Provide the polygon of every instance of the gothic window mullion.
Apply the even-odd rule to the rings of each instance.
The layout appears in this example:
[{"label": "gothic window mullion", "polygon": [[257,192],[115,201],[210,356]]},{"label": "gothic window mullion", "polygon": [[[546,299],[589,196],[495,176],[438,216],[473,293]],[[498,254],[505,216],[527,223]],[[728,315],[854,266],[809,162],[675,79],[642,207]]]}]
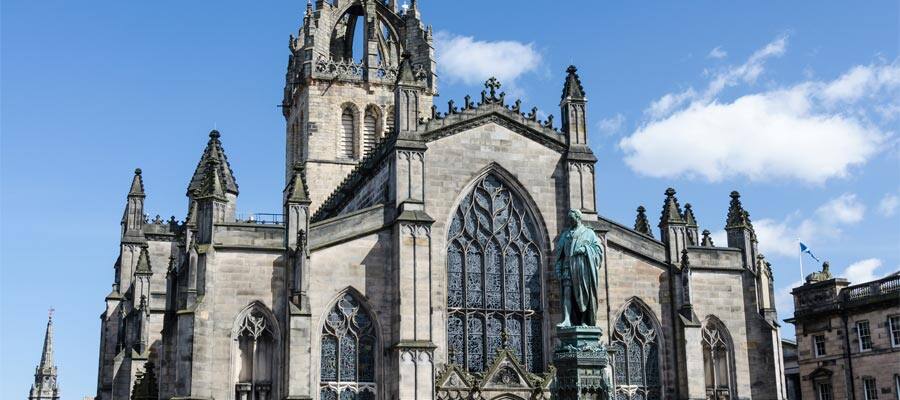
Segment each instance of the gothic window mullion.
[{"label": "gothic window mullion", "polygon": [[[490,364],[499,348],[503,347],[502,333],[507,332],[507,346],[519,356],[525,355],[542,347],[542,343],[532,346],[531,337],[541,338],[543,328],[541,324],[533,324],[528,317],[539,318],[539,312],[531,310],[533,295],[526,297],[525,282],[530,282],[529,292],[539,295],[541,283],[526,273],[526,268],[539,269],[543,261],[534,259],[534,252],[522,250],[537,246],[532,237],[521,234],[524,226],[532,233],[534,221],[522,211],[520,200],[493,175],[487,175],[476,183],[474,188],[463,199],[450,225],[451,250],[458,251],[452,240],[465,241],[467,247],[463,257],[448,257],[448,272],[455,286],[462,280],[463,290],[454,289],[448,301],[456,305],[459,292],[463,292],[466,301],[459,308],[450,307],[454,311],[464,315],[465,322],[460,324],[454,313],[452,324],[448,323],[448,337],[457,343],[461,340],[466,343],[464,359],[454,355],[455,362],[464,364],[472,372],[481,372]],[[541,368],[540,358],[534,357],[534,369]],[[456,278],[458,271],[462,271],[462,279]]]}]

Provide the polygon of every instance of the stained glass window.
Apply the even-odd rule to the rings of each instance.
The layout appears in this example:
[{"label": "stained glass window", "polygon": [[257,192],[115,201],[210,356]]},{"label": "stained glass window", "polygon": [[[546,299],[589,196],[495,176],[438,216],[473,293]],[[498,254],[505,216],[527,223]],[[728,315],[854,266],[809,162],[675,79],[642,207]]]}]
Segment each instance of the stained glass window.
[{"label": "stained glass window", "polygon": [[320,400],[364,400],[373,399],[376,391],[375,374],[375,350],[376,341],[374,325],[371,316],[360,305],[357,299],[349,294],[345,294],[328,313],[322,332],[320,366]]},{"label": "stained glass window", "polygon": [[505,333],[507,347],[533,372],[540,372],[543,368],[541,254],[536,223],[520,199],[496,176],[489,174],[477,182],[473,190],[463,198],[451,221],[448,238],[448,344],[450,362],[465,367],[472,372],[484,371],[492,362],[498,350],[502,348]]},{"label": "stained glass window", "polygon": [[660,383],[659,354],[659,345],[658,332],[648,312],[641,308],[638,304],[631,302],[616,321],[613,332],[611,348],[615,350],[614,362],[615,382],[615,400],[653,400],[661,398]]}]

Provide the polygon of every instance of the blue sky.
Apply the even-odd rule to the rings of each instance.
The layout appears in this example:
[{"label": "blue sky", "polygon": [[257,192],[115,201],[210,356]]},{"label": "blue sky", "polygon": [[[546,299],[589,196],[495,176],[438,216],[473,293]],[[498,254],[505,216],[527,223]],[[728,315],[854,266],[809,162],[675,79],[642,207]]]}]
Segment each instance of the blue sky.
[{"label": "blue sky", "polygon": [[[787,288],[799,279],[795,239],[799,236],[838,273],[857,281],[900,269],[900,154],[896,132],[900,118],[900,5],[894,0],[859,3],[798,1],[786,2],[610,2],[430,1],[421,1],[422,16],[438,33],[440,88],[439,107],[481,90],[479,82],[496,73],[507,92],[547,113],[557,114],[565,67],[576,63],[589,99],[590,140],[598,159],[598,204],[602,214],[630,225],[636,206],[643,204],[656,219],[667,187],[676,187],[681,203],[691,202],[703,230],[722,231],[731,189],[739,190],[759,232],[762,248],[774,267],[782,319],[789,315]],[[148,214],[184,217],[186,186],[212,127],[218,127],[241,189],[240,211],[279,212],[283,175],[284,122],[279,109],[287,54],[287,36],[298,28],[304,7],[303,1],[218,2],[6,1],[2,5],[2,108],[0,134],[0,398],[26,396],[39,355],[47,308],[56,307],[56,353],[64,399],[94,395],[100,313],[112,282],[121,213],[134,167],[144,169]],[[785,323],[784,336],[793,337],[793,328]]]}]

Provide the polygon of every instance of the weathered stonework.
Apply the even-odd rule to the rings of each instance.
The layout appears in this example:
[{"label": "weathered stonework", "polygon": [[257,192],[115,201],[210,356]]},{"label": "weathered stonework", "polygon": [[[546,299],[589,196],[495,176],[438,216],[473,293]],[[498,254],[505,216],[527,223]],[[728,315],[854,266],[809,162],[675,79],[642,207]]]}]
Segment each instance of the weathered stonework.
[{"label": "weathered stonework", "polygon": [[[560,106],[562,119],[537,120],[537,109],[523,110],[520,101],[507,101],[496,78],[488,81],[483,92],[439,111],[431,105],[437,89],[431,30],[422,23],[415,0],[402,12],[393,1],[338,0],[310,4],[297,37],[292,37],[282,106],[286,122],[285,185],[281,215],[237,217],[238,186],[218,132],[214,131],[191,179],[185,222],[145,218],[143,175],[137,172],[128,195],[114,282],[102,319],[98,399],[126,399],[155,369],[159,398],[237,400],[299,399],[324,400],[377,399],[550,398],[553,390],[553,351],[559,342],[553,324],[560,319],[559,283],[552,273],[552,250],[570,208],[583,211],[585,224],[597,233],[606,256],[600,272],[598,323],[605,347],[623,349],[609,354],[613,391],[620,398],[702,399],[725,394],[732,399],[784,399],[780,374],[780,341],[771,288],[771,269],[758,252],[752,226],[735,193],[729,211],[727,248],[698,242],[698,224],[689,208],[682,212],[672,188],[665,193],[657,241],[644,214],[634,230],[597,214],[597,197],[616,195],[596,187],[596,159],[588,144],[587,99],[574,66],[567,70]],[[361,61],[351,56],[354,23],[369,24]],[[718,350],[721,379],[712,380],[703,373],[708,352]],[[462,228],[471,230],[466,252],[450,251]],[[525,301],[488,304],[486,298]],[[499,251],[487,239],[510,244]]]}]

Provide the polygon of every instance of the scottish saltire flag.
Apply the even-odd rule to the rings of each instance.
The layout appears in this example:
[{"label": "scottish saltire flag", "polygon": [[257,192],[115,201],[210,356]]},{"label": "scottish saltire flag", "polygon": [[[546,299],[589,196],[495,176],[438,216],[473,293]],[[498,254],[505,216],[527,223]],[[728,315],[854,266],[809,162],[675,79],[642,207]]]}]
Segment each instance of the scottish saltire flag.
[{"label": "scottish saltire flag", "polygon": [[804,253],[809,254],[810,258],[811,257],[818,262],[820,262],[820,260],[814,255],[812,253],[810,248],[801,242],[799,243],[800,247],[801,254]]}]

